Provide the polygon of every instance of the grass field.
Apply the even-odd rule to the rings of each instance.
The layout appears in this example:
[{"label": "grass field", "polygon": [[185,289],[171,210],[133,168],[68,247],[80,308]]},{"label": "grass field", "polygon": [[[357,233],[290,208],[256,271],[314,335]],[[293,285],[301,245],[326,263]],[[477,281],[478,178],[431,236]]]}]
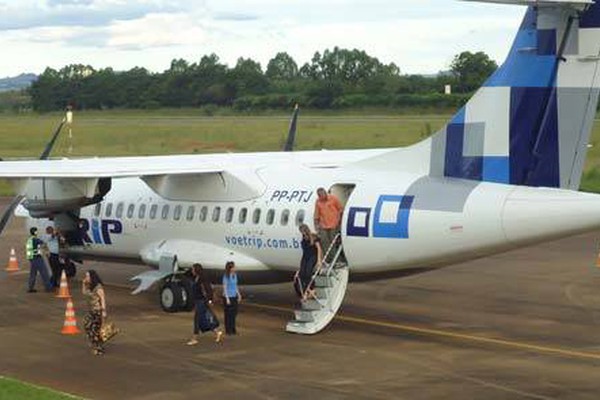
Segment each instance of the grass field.
[{"label": "grass field", "polygon": [[[289,114],[273,114],[262,116],[204,116],[200,111],[189,110],[128,111],[101,111],[76,113],[70,140],[67,132],[63,132],[52,156],[106,156],[180,154],[279,150],[284,142],[288,127]],[[299,119],[297,149],[344,149],[405,146],[423,139],[443,126],[451,114],[385,114],[374,115],[366,113],[319,113],[302,112]],[[62,117],[58,112],[51,114],[0,115],[0,158],[37,157]],[[587,160],[583,186],[585,190],[600,191],[600,121],[596,121]],[[0,187],[0,193],[7,193],[8,187],[5,182]]]},{"label": "grass field", "polygon": [[26,384],[16,380],[0,376],[0,400],[67,400],[80,399],[77,397],[56,392],[43,388]]}]

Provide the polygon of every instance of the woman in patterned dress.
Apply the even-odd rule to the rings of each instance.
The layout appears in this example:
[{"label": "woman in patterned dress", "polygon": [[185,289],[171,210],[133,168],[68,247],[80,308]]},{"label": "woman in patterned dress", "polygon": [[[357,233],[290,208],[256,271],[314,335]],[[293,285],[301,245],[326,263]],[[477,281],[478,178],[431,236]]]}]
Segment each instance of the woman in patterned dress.
[{"label": "woman in patterned dress", "polygon": [[82,293],[86,296],[88,303],[88,312],[84,318],[84,325],[87,337],[91,345],[93,354],[98,355],[104,354],[104,345],[100,334],[102,323],[107,316],[105,294],[102,283],[100,278],[95,270],[89,270],[85,275],[82,286]]}]

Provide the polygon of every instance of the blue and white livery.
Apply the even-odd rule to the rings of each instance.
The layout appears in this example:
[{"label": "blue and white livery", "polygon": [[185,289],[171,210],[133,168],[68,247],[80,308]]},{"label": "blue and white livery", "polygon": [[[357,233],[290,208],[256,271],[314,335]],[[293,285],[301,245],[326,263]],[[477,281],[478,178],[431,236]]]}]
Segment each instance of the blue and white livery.
[{"label": "blue and white livery", "polygon": [[345,262],[331,262],[323,276],[315,276],[318,297],[298,311],[288,330],[301,333],[316,333],[330,321],[343,298],[348,276],[366,280],[420,272],[534,243],[600,228],[600,195],[577,193],[600,91],[600,4],[589,0],[498,0],[497,2],[528,6],[507,59],[441,131],[420,143],[404,148],[384,149],[113,158],[8,162],[0,162],[0,177],[13,179],[25,198],[21,212],[37,218],[48,219],[63,231],[83,234],[83,244],[72,243],[69,252],[81,257],[142,262],[156,269],[138,277],[141,291],[160,280],[163,307],[171,310],[185,300],[175,278],[181,270],[197,262],[214,271],[221,271],[226,261],[235,261],[241,282],[265,283],[288,278],[298,267],[300,256],[298,223],[312,224],[316,188],[328,187],[345,205],[341,226],[341,240]]}]

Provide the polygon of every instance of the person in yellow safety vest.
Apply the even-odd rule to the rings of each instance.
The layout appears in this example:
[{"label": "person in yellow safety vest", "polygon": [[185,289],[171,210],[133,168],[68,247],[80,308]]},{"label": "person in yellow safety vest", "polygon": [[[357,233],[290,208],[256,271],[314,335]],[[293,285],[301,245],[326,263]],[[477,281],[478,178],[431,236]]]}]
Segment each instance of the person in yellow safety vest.
[{"label": "person in yellow safety vest", "polygon": [[38,271],[39,272],[47,291],[52,291],[53,288],[49,278],[47,267],[39,249],[44,246],[44,242],[37,237],[37,228],[33,226],[30,230],[31,236],[27,239],[26,246],[26,256],[30,263],[30,270],[28,284],[28,293],[36,293],[35,284]]}]

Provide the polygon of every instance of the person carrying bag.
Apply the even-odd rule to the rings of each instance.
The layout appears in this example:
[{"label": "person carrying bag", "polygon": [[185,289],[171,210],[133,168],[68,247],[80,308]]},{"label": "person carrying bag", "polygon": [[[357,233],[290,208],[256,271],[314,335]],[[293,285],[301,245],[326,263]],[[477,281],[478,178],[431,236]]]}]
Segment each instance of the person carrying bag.
[{"label": "person carrying bag", "polygon": [[193,336],[186,344],[190,346],[198,345],[198,334],[210,331],[214,333],[215,337],[215,342],[221,343],[223,338],[223,332],[217,328],[219,327],[219,322],[215,314],[212,309],[213,297],[213,293],[211,285],[205,278],[201,264],[194,264],[192,268],[193,280],[193,291],[195,306],[193,332]]},{"label": "person carrying bag", "polygon": [[88,311],[84,318],[84,327],[94,355],[102,355],[105,351],[104,344],[118,333],[118,330],[113,323],[107,320],[106,296],[101,279],[95,270],[89,270],[85,275],[82,284],[82,294],[87,297],[88,307]]}]

